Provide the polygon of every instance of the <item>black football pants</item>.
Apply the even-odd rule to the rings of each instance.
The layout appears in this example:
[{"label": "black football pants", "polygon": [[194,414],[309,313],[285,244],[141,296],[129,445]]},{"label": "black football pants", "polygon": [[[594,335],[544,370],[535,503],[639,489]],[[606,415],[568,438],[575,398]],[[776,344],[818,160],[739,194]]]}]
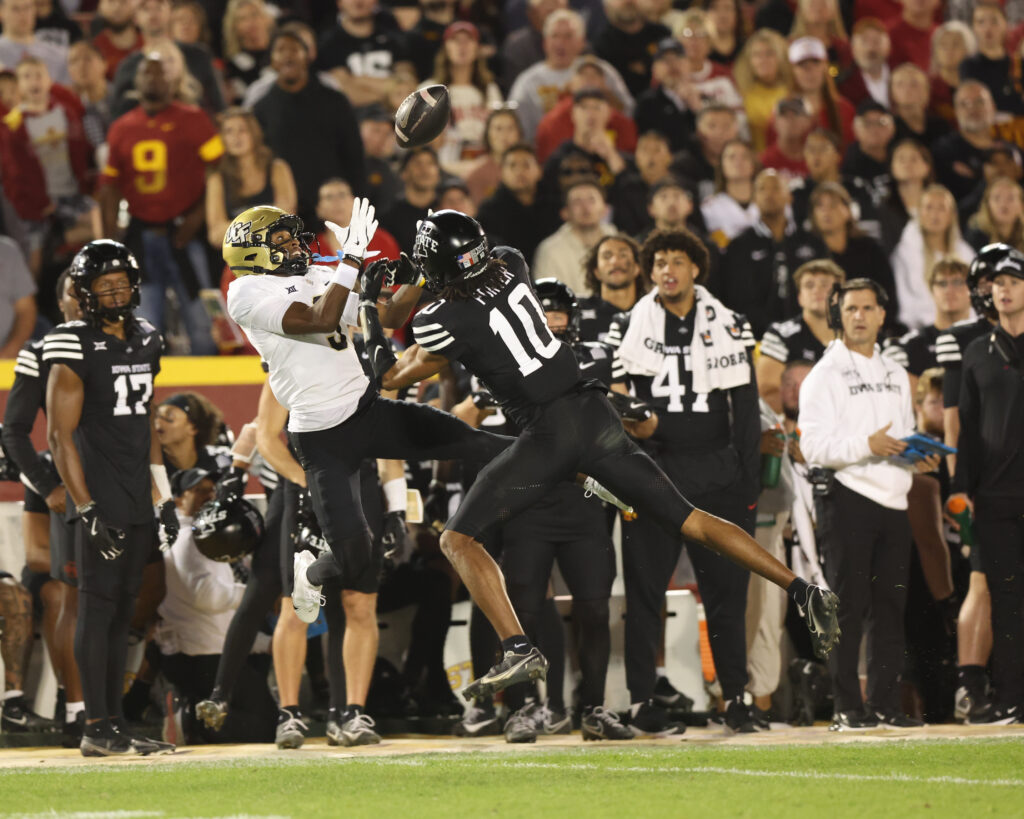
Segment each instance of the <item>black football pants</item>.
[{"label": "black football pants", "polygon": [[836,481],[832,493],[817,500],[818,547],[823,561],[825,577],[830,587],[840,598],[838,618],[843,637],[828,659],[836,712],[861,710],[864,706],[858,673],[861,638],[867,624],[867,698],[870,709],[890,713],[901,713],[899,684],[905,660],[904,618],[912,541],[907,511],[884,507]]}]

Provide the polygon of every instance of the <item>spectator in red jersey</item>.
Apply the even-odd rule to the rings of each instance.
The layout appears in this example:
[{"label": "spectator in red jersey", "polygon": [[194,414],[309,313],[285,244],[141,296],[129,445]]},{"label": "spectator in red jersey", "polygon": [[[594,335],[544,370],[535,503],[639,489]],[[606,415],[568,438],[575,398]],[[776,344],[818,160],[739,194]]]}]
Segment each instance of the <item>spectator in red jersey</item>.
[{"label": "spectator in red jersey", "polygon": [[[327,180],[320,186],[316,214],[321,221],[330,221],[342,227],[347,227],[351,219],[354,196],[350,184],[339,177],[334,177]],[[398,259],[401,251],[395,238],[385,228],[379,227],[368,245],[368,251],[377,251],[380,255],[376,258]],[[325,228],[317,236],[321,254],[327,256],[340,254],[341,248],[333,231]]]},{"label": "spectator in red jersey", "polygon": [[112,120],[108,90],[108,84],[105,74],[106,66],[102,54],[93,42],[81,39],[69,48],[68,65],[71,87],[84,109],[83,126],[90,145],[94,151],[106,142],[106,133]]},{"label": "spectator in red jersey", "polygon": [[763,152],[760,157],[761,165],[766,168],[774,168],[790,178],[807,176],[809,172],[804,156],[804,143],[815,124],[802,97],[786,97],[776,104],[773,121],[776,133],[776,141]]},{"label": "spectator in red jersey", "polygon": [[587,89],[597,89],[603,92],[611,107],[606,130],[613,135],[616,149],[625,153],[632,153],[636,146],[637,130],[633,120],[620,110],[622,103],[609,87],[604,67],[600,61],[591,56],[582,56],[574,64],[572,77],[568,84],[568,94],[550,111],[543,116],[537,129],[535,140],[538,161],[543,164],[555,149],[573,136],[573,123],[572,112],[574,95],[579,91]]},{"label": "spectator in red jersey", "polygon": [[892,45],[889,61],[891,67],[895,67],[905,62],[913,62],[926,71],[931,63],[931,42],[932,34],[936,27],[934,16],[940,0],[901,0],[903,11],[899,21],[889,25],[889,33]]},{"label": "spectator in red jersey", "polygon": [[931,107],[934,112],[945,120],[952,126],[956,126],[957,118],[953,103],[953,95],[960,82],[959,68],[964,59],[978,51],[973,31],[961,21],[950,21],[938,27],[932,35],[930,68],[925,69],[930,71],[931,89]]},{"label": "spectator in red jersey", "polygon": [[839,72],[852,64],[853,59],[849,43],[838,5],[837,0],[798,0],[795,18],[789,33],[791,41],[806,37],[814,37],[825,45],[829,61]]},{"label": "spectator in red jersey", "polygon": [[44,244],[54,248],[67,242],[82,244],[98,236],[101,227],[96,204],[87,194],[91,193],[90,147],[83,128],[84,109],[72,93],[52,83],[46,64],[38,58],[25,57],[16,69],[20,103],[4,117],[1,143],[5,192],[22,224],[27,258],[34,275],[41,270]]},{"label": "spectator in red jersey", "polygon": [[174,101],[161,60],[146,56],[138,67],[136,85],[140,99],[139,107],[113,122],[108,137],[109,154],[100,195],[105,236],[118,236],[117,219],[119,200],[126,199],[131,221],[124,241],[140,258],[143,274],[139,314],[163,330],[165,297],[168,288],[176,292],[192,355],[214,355],[217,349],[211,335],[210,320],[199,297],[199,291],[212,285],[201,231],[204,220],[206,166],[221,157],[224,145],[212,121],[203,110]]},{"label": "spectator in red jersey", "polygon": [[890,71],[888,60],[891,48],[888,32],[883,23],[876,18],[865,18],[857,21],[853,29],[852,50],[854,63],[842,77],[838,85],[840,93],[854,105],[858,105],[869,97],[884,106],[889,107],[890,88]]},{"label": "spectator in red jersey", "polygon": [[[853,141],[853,122],[855,110],[851,103],[839,94],[829,73],[828,55],[822,41],[812,37],[801,37],[790,44],[788,54],[793,73],[793,93],[803,98],[817,125],[833,132],[846,144]],[[774,125],[770,123],[768,143],[774,142]]]},{"label": "spectator in red jersey", "polygon": [[102,54],[106,64],[106,78],[112,81],[121,61],[130,54],[142,47],[143,41],[142,36],[134,22],[135,6],[133,0],[99,0],[97,20],[103,25],[93,41]]},{"label": "spectator in red jersey", "polygon": [[219,252],[229,223],[241,212],[255,206],[271,204],[289,213],[294,213],[297,207],[297,193],[291,169],[283,159],[276,157],[265,143],[261,127],[252,112],[238,107],[226,110],[219,118],[220,132],[224,147],[224,153],[207,179],[205,201],[207,236],[211,246]]}]

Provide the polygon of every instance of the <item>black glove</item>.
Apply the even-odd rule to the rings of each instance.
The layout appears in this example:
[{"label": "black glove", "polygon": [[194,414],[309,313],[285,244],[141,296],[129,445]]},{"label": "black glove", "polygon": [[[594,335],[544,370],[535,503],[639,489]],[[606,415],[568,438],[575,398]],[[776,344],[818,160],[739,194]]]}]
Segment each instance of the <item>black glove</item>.
[{"label": "black glove", "polygon": [[405,511],[391,511],[384,515],[382,528],[381,543],[384,559],[396,565],[404,561],[407,529]]},{"label": "black glove", "polygon": [[243,496],[245,485],[245,470],[240,467],[230,467],[216,484],[216,499],[223,505],[230,505],[238,501]]},{"label": "black glove", "polygon": [[446,484],[435,479],[429,486],[427,496],[424,502],[424,509],[425,521],[430,524],[445,524],[448,518],[450,494]]},{"label": "black glove", "polygon": [[162,552],[166,552],[174,545],[180,530],[180,523],[176,514],[174,500],[167,499],[154,508],[158,526],[159,547]]},{"label": "black glove", "polygon": [[123,552],[125,533],[121,530],[110,527],[101,519],[99,511],[93,501],[77,509],[89,543],[98,550],[104,559],[113,560],[120,556]]},{"label": "black glove", "polygon": [[360,300],[376,303],[386,279],[390,271],[389,266],[393,264],[389,259],[379,259],[370,263],[360,274],[358,279],[360,284]]},{"label": "black glove", "polygon": [[476,408],[481,410],[498,408],[499,406],[492,393],[485,389],[480,389],[471,394],[472,403]]},{"label": "black glove", "polygon": [[402,252],[398,261],[390,261],[384,282],[386,286],[421,285],[423,277],[416,265],[405,252]]},{"label": "black glove", "polygon": [[608,398],[621,418],[634,421],[645,421],[651,418],[653,414],[651,407],[644,401],[633,396],[616,392],[608,392]]},{"label": "black glove", "polygon": [[308,487],[299,487],[297,492],[296,509],[295,513],[297,528],[304,526],[316,525],[316,519],[312,503],[312,499]]}]

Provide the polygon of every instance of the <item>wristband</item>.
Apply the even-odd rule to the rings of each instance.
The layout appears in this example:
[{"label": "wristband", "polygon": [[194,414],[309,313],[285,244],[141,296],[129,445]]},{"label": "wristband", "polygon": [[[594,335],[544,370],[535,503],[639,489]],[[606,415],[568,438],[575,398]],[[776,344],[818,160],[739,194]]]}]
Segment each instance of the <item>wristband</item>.
[{"label": "wristband", "polygon": [[332,282],[346,288],[351,290],[356,282],[359,271],[345,264],[339,264],[336,269]]},{"label": "wristband", "polygon": [[76,511],[80,517],[96,506],[95,501],[90,501],[83,504],[76,506]]},{"label": "wristband", "polygon": [[164,501],[173,497],[165,467],[163,464],[150,464],[152,479],[160,499],[159,504]]},{"label": "wristband", "polygon": [[350,253],[344,253],[342,259],[342,263],[350,263],[350,265],[354,265],[357,270],[361,268],[364,260],[362,256]]},{"label": "wristband", "polygon": [[406,479],[403,477],[389,480],[384,483],[382,488],[386,500],[388,512],[394,512],[398,511],[405,512],[407,509],[407,488]]},{"label": "wristband", "polygon": [[[257,446],[255,441],[256,435],[256,426],[252,421],[243,426],[238,438],[230,450],[230,454],[233,462],[236,461],[249,465],[257,451]],[[250,438],[252,438],[251,447],[248,442]]]}]

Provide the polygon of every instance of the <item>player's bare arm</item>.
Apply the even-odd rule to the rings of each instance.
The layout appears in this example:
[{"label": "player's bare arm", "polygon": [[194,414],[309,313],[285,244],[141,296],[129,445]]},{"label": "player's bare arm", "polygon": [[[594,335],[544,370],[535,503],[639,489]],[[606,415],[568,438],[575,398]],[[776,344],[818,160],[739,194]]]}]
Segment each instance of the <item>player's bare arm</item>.
[{"label": "player's bare arm", "polygon": [[67,365],[56,363],[51,368],[47,386],[47,433],[48,443],[59,473],[75,505],[80,506],[91,502],[92,498],[87,486],[79,454],[72,437],[79,424],[84,400],[84,386],[82,380]]},{"label": "player's bare arm", "polygon": [[418,345],[412,345],[381,378],[381,388],[386,390],[390,389],[397,390],[431,377],[440,372],[447,362],[444,357],[429,352]]},{"label": "player's bare arm", "polygon": [[279,475],[302,487],[306,487],[306,478],[303,469],[291,454],[281,437],[287,421],[288,410],[276,399],[267,381],[263,386],[258,403],[258,415],[256,421],[256,445],[261,456]]},{"label": "player's bare arm", "polygon": [[150,419],[150,463],[153,474],[151,485],[152,499],[155,504],[170,496],[169,483],[165,494],[163,486],[159,485],[157,474],[162,473],[164,484],[167,481],[162,448],[155,427],[156,414],[154,409]]}]

